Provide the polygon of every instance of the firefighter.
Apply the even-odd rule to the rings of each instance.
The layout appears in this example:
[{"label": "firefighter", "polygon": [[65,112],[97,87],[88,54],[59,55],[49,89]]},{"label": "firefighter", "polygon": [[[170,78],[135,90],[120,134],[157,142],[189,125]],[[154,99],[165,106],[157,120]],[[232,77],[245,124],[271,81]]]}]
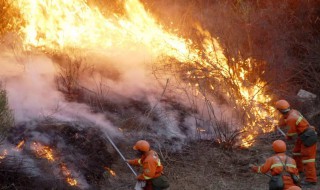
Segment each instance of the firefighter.
[{"label": "firefighter", "polygon": [[299,111],[290,108],[290,104],[285,100],[278,100],[275,105],[276,109],[283,115],[279,122],[279,127],[289,126],[287,134],[287,139],[290,140],[296,135],[299,135],[296,139],[295,145],[293,151],[293,157],[296,161],[299,172],[305,172],[305,180],[301,182],[301,185],[306,186],[311,186],[316,185],[317,181],[316,167],[315,165],[317,137],[315,130],[301,114]]},{"label": "firefighter", "polygon": [[169,187],[169,183],[167,178],[163,174],[163,166],[160,161],[158,154],[154,151],[150,149],[150,145],[147,141],[143,140],[140,140],[136,142],[136,143],[133,147],[134,150],[138,151],[140,158],[135,159],[131,160],[127,160],[127,161],[130,165],[141,166],[142,166],[143,170],[143,172],[135,178],[138,180],[146,181],[146,185],[143,190],[161,190],[165,189]]},{"label": "firefighter", "polygon": [[[282,188],[285,190],[293,186],[297,186],[294,184],[299,182],[299,176],[295,160],[285,154],[286,150],[286,143],[281,140],[277,140],[273,142],[272,147],[274,151],[276,154],[268,158],[264,164],[260,166],[251,165],[251,170],[256,173],[266,173],[270,171],[272,176],[276,177],[279,176],[278,180],[282,180],[284,186],[280,188]],[[273,189],[272,185],[271,185],[269,181],[269,189]]]}]

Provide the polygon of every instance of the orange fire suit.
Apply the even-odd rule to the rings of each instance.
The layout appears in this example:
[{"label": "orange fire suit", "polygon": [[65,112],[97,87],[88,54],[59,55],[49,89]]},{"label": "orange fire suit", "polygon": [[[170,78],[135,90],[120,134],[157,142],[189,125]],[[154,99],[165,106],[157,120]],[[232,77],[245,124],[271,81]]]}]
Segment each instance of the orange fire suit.
[{"label": "orange fire suit", "polygon": [[259,166],[254,166],[253,165],[252,170],[257,173],[266,173],[270,171],[272,176],[280,174],[283,170],[283,167],[285,164],[287,173],[285,172],[281,173],[283,174],[282,180],[283,178],[284,186],[284,190],[285,190],[295,185],[292,178],[290,174],[298,175],[298,169],[297,169],[295,160],[290,157],[285,155],[285,153],[279,153],[267,159],[265,163],[263,165]]},{"label": "orange fire suit", "polygon": [[142,155],[140,159],[128,160],[129,165],[142,166],[143,170],[142,174],[141,174],[137,176],[137,180],[144,180],[146,181],[146,185],[144,189],[145,190],[152,190],[152,184],[151,179],[156,178],[162,175],[163,169],[163,167],[158,156],[158,155],[155,151],[151,150]]},{"label": "orange fire suit", "polygon": [[309,147],[304,146],[300,137],[299,137],[304,131],[310,127],[311,127],[307,120],[303,117],[299,111],[292,109],[280,119],[279,124],[280,127],[288,126],[289,128],[287,135],[288,139],[291,139],[293,135],[298,135],[293,152],[293,157],[296,161],[299,172],[305,172],[306,177],[305,181],[310,182],[317,182],[316,167],[315,168],[316,150],[316,143],[313,145]]}]

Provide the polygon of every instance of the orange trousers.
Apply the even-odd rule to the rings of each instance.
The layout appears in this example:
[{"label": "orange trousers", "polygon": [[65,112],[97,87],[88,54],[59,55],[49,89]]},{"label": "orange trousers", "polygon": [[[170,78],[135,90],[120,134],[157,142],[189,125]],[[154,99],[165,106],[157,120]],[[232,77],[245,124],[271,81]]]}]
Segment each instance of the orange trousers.
[{"label": "orange trousers", "polygon": [[316,144],[313,145],[309,147],[304,146],[300,138],[298,137],[293,150],[293,158],[296,162],[299,172],[304,172],[306,177],[305,181],[312,182],[317,182],[317,178],[315,162],[316,156]]}]

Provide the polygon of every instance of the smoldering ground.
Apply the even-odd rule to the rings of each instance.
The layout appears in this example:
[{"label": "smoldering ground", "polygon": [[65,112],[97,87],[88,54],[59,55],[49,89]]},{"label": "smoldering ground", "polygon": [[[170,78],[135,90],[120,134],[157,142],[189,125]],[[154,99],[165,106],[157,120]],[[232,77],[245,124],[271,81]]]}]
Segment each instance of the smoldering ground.
[{"label": "smoldering ground", "polygon": [[[126,57],[106,58],[105,56],[87,57],[81,58],[87,66],[70,80],[77,80],[74,87],[78,95],[70,99],[63,82],[59,84],[59,78],[68,79],[66,73],[61,72],[67,61],[72,64],[75,59],[60,59],[65,55],[55,56],[40,54],[19,55],[13,54],[8,48],[1,56],[1,75],[3,87],[7,90],[8,94],[9,105],[15,116],[15,125],[12,129],[4,146],[9,152],[1,163],[6,167],[17,165],[15,173],[23,179],[19,185],[23,186],[30,182],[30,188],[36,188],[45,184],[49,187],[75,188],[66,181],[67,177],[77,180],[77,188],[85,189],[96,188],[104,181],[104,167],[112,168],[113,161],[120,158],[107,141],[104,134],[110,135],[114,141],[118,144],[125,139],[133,144],[135,140],[142,138],[148,140],[160,149],[165,147],[169,150],[178,151],[189,137],[196,138],[196,127],[194,122],[193,115],[189,115],[185,110],[192,109],[183,100],[183,96],[172,98],[174,85],[170,80],[169,85],[155,80],[147,63],[145,57],[139,55],[134,61],[130,53],[130,63]],[[52,161],[38,155],[32,146],[34,142],[45,146],[50,147],[56,160]],[[18,153],[11,151],[21,140],[25,141],[24,145]],[[62,163],[66,165],[70,174],[66,175],[61,168]],[[111,69],[113,74],[109,75]]]}]

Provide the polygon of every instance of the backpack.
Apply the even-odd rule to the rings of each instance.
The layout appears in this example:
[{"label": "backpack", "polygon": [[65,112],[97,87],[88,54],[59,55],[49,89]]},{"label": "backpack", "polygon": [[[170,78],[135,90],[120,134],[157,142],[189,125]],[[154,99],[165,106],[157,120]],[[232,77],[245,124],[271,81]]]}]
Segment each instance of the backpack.
[{"label": "backpack", "polygon": [[151,179],[153,188],[156,189],[165,189],[169,187],[170,185],[169,186],[169,181],[167,177],[164,175],[162,175],[156,178]]},{"label": "backpack", "polygon": [[269,190],[283,190],[284,188],[283,176],[283,172],[284,172],[290,175],[294,183],[295,184],[299,186],[300,186],[300,180],[299,176],[293,174],[286,171],[287,158],[286,156],[285,162],[284,164],[278,156],[277,157],[280,161],[283,166],[283,169],[281,173],[277,175],[271,177],[270,181],[269,182]]},{"label": "backpack", "polygon": [[306,129],[300,136],[301,139],[304,145],[304,146],[309,147],[317,143],[317,138],[318,140],[317,133],[313,129],[309,127],[309,128]]},{"label": "backpack", "polygon": [[283,190],[284,188],[284,183],[282,177],[282,173],[279,174],[271,177],[269,183],[269,190]]}]

